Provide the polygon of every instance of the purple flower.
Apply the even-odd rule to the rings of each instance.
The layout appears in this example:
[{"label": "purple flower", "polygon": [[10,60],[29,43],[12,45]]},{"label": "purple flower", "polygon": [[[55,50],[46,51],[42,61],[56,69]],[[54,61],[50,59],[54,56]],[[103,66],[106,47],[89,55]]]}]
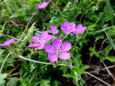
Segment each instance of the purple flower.
[{"label": "purple flower", "polygon": [[13,39],[7,40],[2,44],[0,44],[0,46],[9,46],[16,41],[15,40],[13,37]]},{"label": "purple flower", "polygon": [[58,60],[58,57],[63,60],[69,60],[71,56],[70,53],[66,52],[69,51],[71,48],[71,43],[70,42],[66,42],[62,43],[62,39],[58,38],[54,39],[52,44],[48,44],[45,46],[45,50],[48,54],[48,59],[49,57],[50,62],[54,62]]},{"label": "purple flower", "polygon": [[43,2],[37,6],[39,7],[37,8],[41,9],[46,8],[48,6],[49,2]]},{"label": "purple flower", "polygon": [[69,34],[74,31],[75,27],[76,29],[76,24],[73,22],[64,22],[64,24],[62,24],[61,29],[65,34]]},{"label": "purple flower", "polygon": [[50,30],[48,32],[53,34],[57,34],[59,31],[56,26],[52,26],[54,25],[50,26]]},{"label": "purple flower", "polygon": [[85,32],[83,31],[85,31],[87,27],[83,26],[82,24],[78,24],[76,29],[74,29],[73,33],[76,34],[81,34]]},{"label": "purple flower", "polygon": [[45,31],[41,33],[41,36],[38,36],[36,35],[32,37],[32,40],[34,43],[29,44],[29,47],[35,47],[39,49],[43,49],[45,45],[53,36],[48,34],[48,33],[49,32]]}]

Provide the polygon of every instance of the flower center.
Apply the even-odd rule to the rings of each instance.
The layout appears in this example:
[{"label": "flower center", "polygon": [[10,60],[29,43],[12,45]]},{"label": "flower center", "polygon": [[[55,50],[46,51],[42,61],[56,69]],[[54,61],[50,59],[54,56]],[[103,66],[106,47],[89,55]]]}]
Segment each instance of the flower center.
[{"label": "flower center", "polygon": [[53,30],[53,34],[54,33],[58,30],[54,29],[56,30]]},{"label": "flower center", "polygon": [[62,50],[59,49],[59,51],[57,48],[56,53],[58,56],[60,54]]},{"label": "flower center", "polygon": [[41,37],[39,41],[41,45],[42,44],[45,43],[45,42]]},{"label": "flower center", "polygon": [[67,30],[71,30],[70,24],[67,28]]}]

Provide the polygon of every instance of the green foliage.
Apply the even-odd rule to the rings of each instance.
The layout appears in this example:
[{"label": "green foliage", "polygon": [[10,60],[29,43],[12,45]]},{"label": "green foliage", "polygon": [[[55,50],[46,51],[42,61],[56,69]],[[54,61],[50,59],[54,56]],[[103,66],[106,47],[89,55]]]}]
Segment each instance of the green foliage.
[{"label": "green foliage", "polygon": [[18,79],[17,78],[13,78],[9,80],[6,86],[17,86]]},{"label": "green foliage", "polygon": [[5,84],[5,80],[4,80],[8,75],[9,74],[3,73],[4,74],[0,73],[0,86],[4,85]]},{"label": "green foliage", "polygon": [[90,55],[91,57],[95,55],[97,57],[99,57],[99,52],[95,51],[95,49],[93,48],[89,48],[90,52]]},{"label": "green foliage", "polygon": [[63,76],[68,78],[72,78],[75,85],[76,84],[77,86],[81,86],[85,83],[84,82],[82,78],[81,75],[85,73],[85,70],[89,68],[89,66],[82,64],[76,59],[74,61],[74,67],[69,70],[72,72],[63,74]]},{"label": "green foliage", "polygon": [[39,86],[50,86],[50,83],[49,85],[50,81],[48,80],[41,80]]}]

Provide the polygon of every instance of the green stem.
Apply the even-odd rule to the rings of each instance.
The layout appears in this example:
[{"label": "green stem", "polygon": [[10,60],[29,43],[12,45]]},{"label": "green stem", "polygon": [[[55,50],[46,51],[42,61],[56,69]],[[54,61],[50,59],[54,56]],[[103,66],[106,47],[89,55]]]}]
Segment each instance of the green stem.
[{"label": "green stem", "polygon": [[5,63],[10,55],[11,55],[11,51],[10,53],[8,53],[2,64],[0,68],[0,75],[2,71]]},{"label": "green stem", "polygon": [[68,34],[66,35],[65,35],[63,39],[61,40],[63,40],[68,37],[69,34]]}]

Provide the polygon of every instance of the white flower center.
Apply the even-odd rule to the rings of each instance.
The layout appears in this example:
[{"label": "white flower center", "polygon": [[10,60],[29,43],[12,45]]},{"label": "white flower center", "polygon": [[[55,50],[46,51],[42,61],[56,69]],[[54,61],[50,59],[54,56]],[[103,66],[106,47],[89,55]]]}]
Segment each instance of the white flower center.
[{"label": "white flower center", "polygon": [[59,51],[57,48],[56,53],[58,55],[63,51],[59,49]]}]

